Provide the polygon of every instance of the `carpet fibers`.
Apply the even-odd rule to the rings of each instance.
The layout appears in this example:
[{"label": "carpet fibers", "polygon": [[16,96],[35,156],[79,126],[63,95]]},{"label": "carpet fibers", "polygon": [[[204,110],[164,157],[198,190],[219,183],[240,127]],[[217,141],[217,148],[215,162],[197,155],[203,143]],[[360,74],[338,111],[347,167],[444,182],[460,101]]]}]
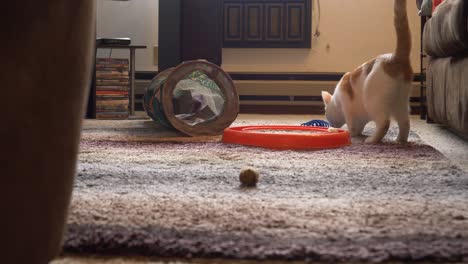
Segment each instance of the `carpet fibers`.
[{"label": "carpet fibers", "polygon": [[[84,125],[78,167],[64,247],[65,253],[107,254],[174,257],[348,261],[468,261],[468,175],[433,148],[423,143],[415,133],[410,134],[410,144],[402,145],[392,143],[397,131],[393,126],[383,143],[378,145],[365,145],[362,139],[353,139],[352,146],[339,149],[315,151],[277,151],[222,144],[219,137],[188,138],[162,128],[149,121],[87,121]],[[239,186],[238,172],[248,165],[261,173],[257,188],[244,188]],[[372,126],[364,131],[371,134]]]}]

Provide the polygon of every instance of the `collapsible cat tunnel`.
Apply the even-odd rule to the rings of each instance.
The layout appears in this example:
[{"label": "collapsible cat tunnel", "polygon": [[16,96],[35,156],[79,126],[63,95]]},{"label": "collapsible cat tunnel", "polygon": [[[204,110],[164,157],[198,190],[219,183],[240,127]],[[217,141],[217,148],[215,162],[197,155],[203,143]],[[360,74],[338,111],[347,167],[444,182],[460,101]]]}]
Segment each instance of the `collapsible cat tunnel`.
[{"label": "collapsible cat tunnel", "polygon": [[159,74],[153,79],[144,96],[144,107],[148,115],[155,121],[169,128],[175,129],[189,136],[212,135],[218,135],[222,134],[225,128],[229,127],[236,118],[239,111],[239,98],[237,90],[232,80],[229,75],[216,65],[206,61],[201,60],[185,62],[174,68],[167,69]]}]

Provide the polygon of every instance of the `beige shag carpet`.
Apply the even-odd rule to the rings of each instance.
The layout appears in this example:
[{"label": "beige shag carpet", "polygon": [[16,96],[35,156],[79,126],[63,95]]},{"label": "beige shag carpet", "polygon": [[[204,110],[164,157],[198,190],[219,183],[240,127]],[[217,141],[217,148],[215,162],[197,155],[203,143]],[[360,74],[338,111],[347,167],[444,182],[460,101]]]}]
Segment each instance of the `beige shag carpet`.
[{"label": "beige shag carpet", "polygon": [[[276,151],[220,143],[220,137],[188,138],[163,128],[147,120],[127,121],[87,121],[84,125],[79,163],[64,249],[67,254],[107,254],[128,256],[188,257],[246,259],[268,259],[326,261],[468,261],[468,175],[433,148],[423,143],[415,133],[410,134],[410,143],[406,145],[395,144],[391,142],[396,136],[396,129],[392,127],[384,143],[377,145],[365,145],[362,139],[354,139],[352,145],[346,148],[314,151]],[[244,188],[239,186],[238,172],[247,165],[257,169],[261,176],[257,188]],[[365,132],[369,134],[373,130],[370,126]],[[233,125],[245,125],[244,121]]]}]

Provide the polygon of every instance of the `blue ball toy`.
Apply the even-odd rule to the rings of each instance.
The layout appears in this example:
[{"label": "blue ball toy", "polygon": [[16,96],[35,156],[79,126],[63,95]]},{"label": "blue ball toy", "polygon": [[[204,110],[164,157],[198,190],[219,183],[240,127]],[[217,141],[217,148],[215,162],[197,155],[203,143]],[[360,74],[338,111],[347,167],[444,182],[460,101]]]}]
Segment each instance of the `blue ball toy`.
[{"label": "blue ball toy", "polygon": [[326,128],[330,127],[330,125],[328,121],[322,120],[312,120],[301,124],[301,126],[305,126],[318,127],[326,127]]}]

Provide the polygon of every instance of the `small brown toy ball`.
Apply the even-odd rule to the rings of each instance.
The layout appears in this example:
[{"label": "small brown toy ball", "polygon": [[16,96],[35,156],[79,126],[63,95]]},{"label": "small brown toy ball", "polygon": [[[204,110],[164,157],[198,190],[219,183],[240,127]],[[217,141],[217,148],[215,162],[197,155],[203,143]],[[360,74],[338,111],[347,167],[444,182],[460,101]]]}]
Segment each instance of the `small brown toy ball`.
[{"label": "small brown toy ball", "polygon": [[240,181],[242,186],[251,187],[255,187],[258,182],[259,177],[259,173],[252,168],[244,168],[246,169],[242,169],[240,173],[239,178]]}]

